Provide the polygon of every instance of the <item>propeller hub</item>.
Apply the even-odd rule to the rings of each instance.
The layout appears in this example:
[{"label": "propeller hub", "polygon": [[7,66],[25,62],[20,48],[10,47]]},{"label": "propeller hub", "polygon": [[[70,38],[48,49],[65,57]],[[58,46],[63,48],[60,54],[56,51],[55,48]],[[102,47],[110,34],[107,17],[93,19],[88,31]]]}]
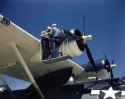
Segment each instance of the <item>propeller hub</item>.
[{"label": "propeller hub", "polygon": [[82,38],[84,41],[91,40],[92,40],[92,35],[83,35]]}]

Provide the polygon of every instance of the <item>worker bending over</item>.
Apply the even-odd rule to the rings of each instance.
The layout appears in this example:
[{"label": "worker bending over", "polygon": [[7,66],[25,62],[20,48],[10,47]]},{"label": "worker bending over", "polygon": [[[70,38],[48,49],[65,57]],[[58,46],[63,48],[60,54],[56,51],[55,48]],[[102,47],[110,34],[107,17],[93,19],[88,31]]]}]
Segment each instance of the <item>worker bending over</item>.
[{"label": "worker bending over", "polygon": [[41,38],[42,52],[41,50],[42,54],[42,60],[45,60],[58,57],[59,55],[59,47],[62,41],[63,41],[62,37],[63,38],[61,34],[63,34],[63,33],[60,28],[58,28],[56,24],[52,24],[52,25],[47,27],[47,30],[43,31],[42,30]]}]

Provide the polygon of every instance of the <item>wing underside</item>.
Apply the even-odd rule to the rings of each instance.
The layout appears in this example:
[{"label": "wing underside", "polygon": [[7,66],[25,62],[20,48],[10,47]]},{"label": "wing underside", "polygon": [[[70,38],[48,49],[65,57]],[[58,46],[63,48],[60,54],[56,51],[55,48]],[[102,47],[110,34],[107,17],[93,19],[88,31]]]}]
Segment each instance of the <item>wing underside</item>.
[{"label": "wing underside", "polygon": [[41,76],[47,73],[52,72],[59,69],[69,67],[73,67],[73,73],[76,75],[80,74],[84,69],[78,64],[69,59],[59,62],[51,64],[47,64],[39,63],[40,64],[33,63],[31,62],[31,58],[37,53],[39,52],[40,48],[40,40],[35,37],[15,24],[11,21],[7,19],[1,15],[0,16],[0,72],[3,73],[1,74],[6,73],[10,75],[12,74],[13,75],[21,78],[25,78],[23,77],[25,74],[23,70],[20,63],[19,62],[17,58],[10,45],[11,42],[14,42],[18,47],[24,59],[31,70],[34,76]]}]

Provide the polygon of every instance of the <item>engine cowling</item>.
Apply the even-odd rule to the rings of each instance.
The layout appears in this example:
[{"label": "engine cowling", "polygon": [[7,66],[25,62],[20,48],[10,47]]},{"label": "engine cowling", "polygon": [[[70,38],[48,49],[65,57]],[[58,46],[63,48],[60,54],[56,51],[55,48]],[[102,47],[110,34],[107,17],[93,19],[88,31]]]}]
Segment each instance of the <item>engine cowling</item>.
[{"label": "engine cowling", "polygon": [[64,37],[66,38],[67,36],[67,39],[66,39],[61,43],[60,48],[60,52],[64,55],[68,55],[72,57],[81,55],[84,50],[84,43],[82,38],[81,40],[82,34],[78,29],[73,29],[69,31],[64,31],[65,33],[66,34],[69,34],[69,38],[67,35]]},{"label": "engine cowling", "polygon": [[[72,41],[68,40],[64,40],[66,41],[63,41],[62,45],[61,43],[60,49],[59,49],[62,54],[62,55],[66,55],[67,57],[67,55],[73,57],[81,55],[83,52],[84,51],[80,48],[84,46],[84,44],[82,44],[82,42],[75,40],[70,40]],[[80,43],[81,43],[81,44],[80,45]]]}]

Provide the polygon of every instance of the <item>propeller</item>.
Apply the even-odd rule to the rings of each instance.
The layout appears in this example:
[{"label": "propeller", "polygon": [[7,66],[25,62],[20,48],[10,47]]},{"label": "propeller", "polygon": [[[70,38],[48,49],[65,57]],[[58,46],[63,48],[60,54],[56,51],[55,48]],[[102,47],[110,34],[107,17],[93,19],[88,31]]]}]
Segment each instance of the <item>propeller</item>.
[{"label": "propeller", "polygon": [[[92,40],[92,35],[87,35],[85,31],[82,36],[82,33],[77,29],[69,31],[73,34],[74,38],[76,38],[77,42],[80,42],[78,43],[80,47],[80,48],[82,51],[86,50],[87,56],[96,73],[97,73],[97,68],[95,64],[95,62],[89,47],[87,43],[88,40]],[[81,46],[82,46],[82,47],[81,48]]]},{"label": "propeller", "polygon": [[87,55],[89,60],[93,67],[96,73],[97,73],[97,70],[94,59],[91,52],[89,47],[88,46],[87,42],[88,40],[92,40],[92,35],[87,35],[85,31],[82,36],[82,33],[77,29],[69,31],[73,34],[74,38],[76,38],[77,42],[78,41],[80,42],[77,44],[82,44],[79,46],[82,46],[82,51],[86,50]]},{"label": "propeller", "polygon": [[106,69],[109,74],[110,72],[110,76],[111,82],[114,78],[114,76],[112,67],[116,66],[116,64],[114,64],[114,61],[110,62],[107,57],[106,55],[105,57],[105,62],[104,66],[105,64],[105,69]]},{"label": "propeller", "polygon": [[87,43],[85,43],[84,45],[85,51],[86,49],[87,56],[89,60],[95,71],[97,74],[97,69],[94,59],[90,50],[90,48],[89,48]]},{"label": "propeller", "polygon": [[93,56],[87,43],[87,40],[92,40],[92,35],[87,35],[86,28],[86,23],[85,25],[86,21],[85,23],[86,19],[85,21],[85,16],[83,16],[82,20],[83,24],[82,22],[83,26],[83,30],[84,32],[82,36],[83,41],[84,45],[84,50],[85,48],[86,52],[88,58],[96,73],[97,73],[97,69]]}]

